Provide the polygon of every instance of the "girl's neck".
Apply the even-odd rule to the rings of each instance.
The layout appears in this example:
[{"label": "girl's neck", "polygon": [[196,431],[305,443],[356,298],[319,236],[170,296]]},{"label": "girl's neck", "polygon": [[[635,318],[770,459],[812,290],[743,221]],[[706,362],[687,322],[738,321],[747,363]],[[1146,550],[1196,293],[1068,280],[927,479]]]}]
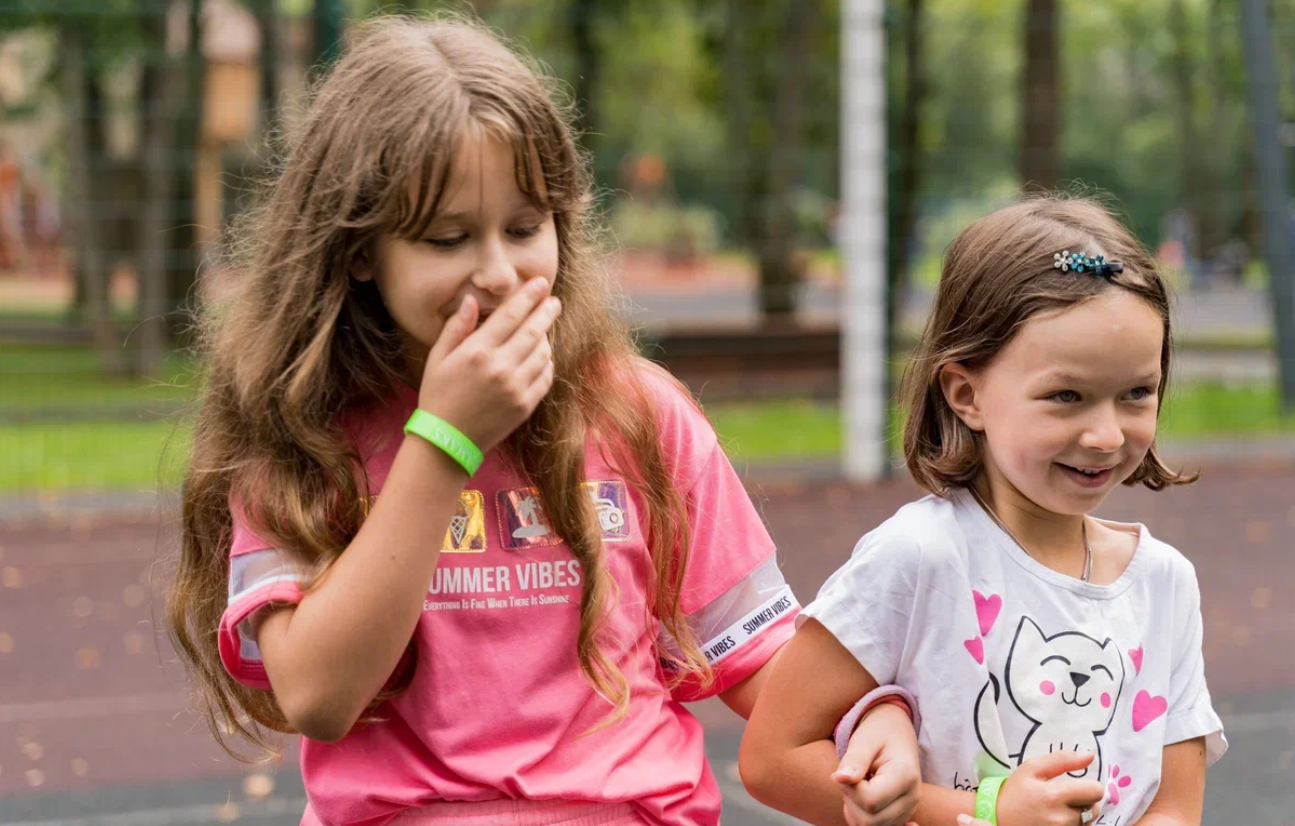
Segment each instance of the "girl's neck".
[{"label": "girl's neck", "polygon": [[987,468],[973,483],[975,491],[1012,536],[1032,558],[1047,567],[1070,576],[1079,577],[1085,562],[1084,535],[1085,515],[1058,514],[1040,507],[1017,489],[1004,477],[991,468]]}]

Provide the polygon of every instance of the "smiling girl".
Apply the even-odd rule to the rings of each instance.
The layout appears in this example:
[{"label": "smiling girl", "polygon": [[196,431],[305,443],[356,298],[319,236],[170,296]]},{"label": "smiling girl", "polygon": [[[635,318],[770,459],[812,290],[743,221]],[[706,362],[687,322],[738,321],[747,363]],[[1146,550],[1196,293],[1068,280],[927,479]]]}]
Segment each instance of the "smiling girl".
[{"label": "smiling girl", "polygon": [[864,538],[801,615],[801,627],[782,655],[752,715],[742,747],[742,774],[759,800],[810,820],[814,769],[835,757],[823,739],[857,699],[890,682],[910,690],[920,708],[919,749],[924,785],[914,818],[924,826],[949,826],[973,814],[1004,826],[1074,826],[1080,824],[1196,826],[1201,820],[1205,768],[1227,748],[1204,678],[1199,590],[1192,564],[1140,524],[1120,524],[1090,515],[1120,484],[1159,489],[1194,481],[1165,466],[1155,447],[1156,424],[1172,361],[1169,296],[1153,259],[1101,204],[1080,198],[1040,197],[1001,210],[969,226],[947,249],[936,305],[907,375],[904,448],[909,470],[930,495],[906,507]]},{"label": "smiling girl", "polygon": [[183,491],[183,548],[167,609],[177,644],[203,691],[213,731],[261,738],[265,729],[301,733],[301,768],[310,802],[302,823],[714,826],[719,820],[721,793],[707,763],[700,724],[681,703],[716,696],[745,717],[799,609],[778,568],[773,543],[705,418],[681,386],[637,355],[602,277],[590,218],[590,171],[544,75],[484,27],[454,19],[388,16],[363,25],[295,128],[283,170],[236,233],[240,255],[228,291],[204,317],[206,379]]}]

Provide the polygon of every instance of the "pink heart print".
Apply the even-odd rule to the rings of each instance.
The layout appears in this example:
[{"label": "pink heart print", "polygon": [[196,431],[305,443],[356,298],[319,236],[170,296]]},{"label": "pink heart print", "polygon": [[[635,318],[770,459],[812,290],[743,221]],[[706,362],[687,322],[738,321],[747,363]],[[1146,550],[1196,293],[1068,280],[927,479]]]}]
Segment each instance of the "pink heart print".
[{"label": "pink heart print", "polygon": [[993,628],[1002,606],[1002,600],[999,595],[994,594],[987,597],[977,591],[972,590],[978,618],[980,631],[982,636],[987,636]]},{"label": "pink heart print", "polygon": [[1140,690],[1136,696],[1133,704],[1132,717],[1134,731],[1139,732],[1165,713],[1167,709],[1167,700],[1162,696],[1152,696],[1145,690]]},{"label": "pink heart print", "polygon": [[964,641],[964,644],[966,648],[973,657],[977,663],[983,665],[984,659],[983,640],[979,637]]},{"label": "pink heart print", "polygon": [[1135,667],[1135,673],[1139,675],[1142,667],[1143,659],[1143,649],[1140,645],[1138,648],[1130,649],[1128,652],[1129,656]]}]

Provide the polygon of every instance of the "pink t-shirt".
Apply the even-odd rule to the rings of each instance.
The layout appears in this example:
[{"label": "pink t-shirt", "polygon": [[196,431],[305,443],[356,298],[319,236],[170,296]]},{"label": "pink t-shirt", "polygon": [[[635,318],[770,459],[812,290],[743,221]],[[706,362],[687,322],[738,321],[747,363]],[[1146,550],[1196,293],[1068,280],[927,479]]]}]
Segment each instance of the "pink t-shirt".
[{"label": "pink t-shirt", "polygon": [[[492,451],[462,492],[415,633],[418,658],[413,683],[378,712],[385,722],[358,724],[340,743],[328,744],[302,738],[301,765],[312,812],[323,824],[384,824],[403,810],[442,801],[482,801],[506,798],[631,803],[647,821],[664,826],[718,824],[721,797],[704,755],[701,724],[680,704],[714,695],[756,672],[791,635],[798,606],[777,569],[773,543],[704,416],[671,383],[644,367],[644,375],[659,408],[662,444],[688,506],[691,548],[681,601],[716,672],[716,682],[703,692],[694,681],[667,693],[657,646],[671,644],[645,610],[645,590],[651,562],[643,531],[647,524],[641,501],[591,443],[586,450],[586,486],[599,517],[609,567],[620,593],[606,627],[621,646],[614,659],[630,684],[629,713],[612,726],[587,735],[610,711],[582,676],[575,651],[583,579],[579,564],[549,526],[536,492]],[[268,603],[298,603],[301,574],[247,528],[236,509],[229,605],[221,624],[221,657],[233,677],[254,688],[270,688],[246,619]],[[372,494],[379,496],[417,396],[402,386],[395,402],[349,429],[365,458]]]}]

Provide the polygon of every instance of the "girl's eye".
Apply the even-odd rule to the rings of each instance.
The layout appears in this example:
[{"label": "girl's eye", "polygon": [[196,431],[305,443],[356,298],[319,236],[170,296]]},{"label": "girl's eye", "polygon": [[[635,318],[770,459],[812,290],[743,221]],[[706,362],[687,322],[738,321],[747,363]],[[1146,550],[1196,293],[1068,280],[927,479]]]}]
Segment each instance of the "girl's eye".
[{"label": "girl's eye", "polygon": [[1129,393],[1129,399],[1136,402],[1144,401],[1153,395],[1152,389],[1148,387],[1141,387],[1133,389]]},{"label": "girl's eye", "polygon": [[528,239],[538,235],[541,229],[541,225],[536,225],[534,226],[510,230],[510,234],[519,239]]},{"label": "girl's eye", "polygon": [[1081,399],[1076,391],[1070,390],[1064,390],[1052,395],[1051,399],[1060,403],[1069,404],[1077,402]]},{"label": "girl's eye", "polygon": [[435,247],[446,249],[454,247],[465,241],[467,237],[466,233],[461,235],[444,238],[431,238],[425,239],[427,243]]}]

